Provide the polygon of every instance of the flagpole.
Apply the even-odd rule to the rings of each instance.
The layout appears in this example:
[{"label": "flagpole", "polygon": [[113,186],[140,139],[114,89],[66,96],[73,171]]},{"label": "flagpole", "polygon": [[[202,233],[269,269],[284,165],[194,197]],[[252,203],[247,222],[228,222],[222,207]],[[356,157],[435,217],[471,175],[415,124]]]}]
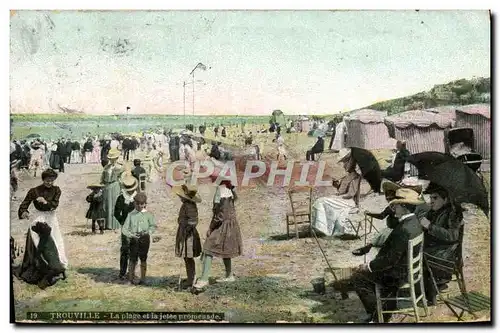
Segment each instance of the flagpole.
[{"label": "flagpole", "polygon": [[193,69],[192,76],[192,92],[193,96],[192,97],[193,101],[192,108],[193,117],[194,117],[195,101],[195,86],[194,75],[194,71]]},{"label": "flagpole", "polygon": [[183,85],[183,103],[184,119],[184,128],[186,125],[186,83],[184,80]]}]

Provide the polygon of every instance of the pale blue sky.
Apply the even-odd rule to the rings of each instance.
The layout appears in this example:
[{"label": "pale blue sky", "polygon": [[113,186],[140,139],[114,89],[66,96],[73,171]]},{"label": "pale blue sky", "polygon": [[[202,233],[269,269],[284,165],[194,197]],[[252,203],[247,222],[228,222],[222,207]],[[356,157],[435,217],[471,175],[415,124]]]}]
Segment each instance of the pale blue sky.
[{"label": "pale blue sky", "polygon": [[[18,11],[11,18],[11,37],[10,74],[12,112],[58,112],[57,105],[83,110],[88,113],[122,113],[128,104],[134,113],[158,113],[183,114],[183,80],[190,80],[189,73],[199,61],[212,68],[205,71],[197,70],[195,78],[205,83],[196,83],[195,114],[268,114],[275,108],[291,114],[329,114],[361,107],[383,100],[409,95],[455,79],[490,75],[490,24],[488,11],[409,11],[194,11],[38,12]],[[128,39],[133,47],[128,56],[117,56],[101,49],[101,39],[106,45],[119,39]],[[192,89],[189,85],[186,94],[186,112],[192,113]]]}]

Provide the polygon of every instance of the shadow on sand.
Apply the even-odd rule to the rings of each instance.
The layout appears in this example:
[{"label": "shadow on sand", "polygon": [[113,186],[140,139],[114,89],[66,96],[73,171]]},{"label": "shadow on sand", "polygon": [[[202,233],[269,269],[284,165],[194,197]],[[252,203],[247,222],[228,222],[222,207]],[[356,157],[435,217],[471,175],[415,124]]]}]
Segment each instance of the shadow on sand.
[{"label": "shadow on sand", "polygon": [[[125,285],[130,283],[126,280],[119,279],[119,270],[112,268],[100,268],[86,267],[77,269],[77,273],[88,275],[96,282],[106,283],[121,284]],[[140,286],[144,287],[159,288],[169,288],[176,289],[178,285],[179,276],[178,275],[174,276],[161,277],[155,276],[147,276],[145,284]],[[138,273],[136,271],[136,276]]]}]

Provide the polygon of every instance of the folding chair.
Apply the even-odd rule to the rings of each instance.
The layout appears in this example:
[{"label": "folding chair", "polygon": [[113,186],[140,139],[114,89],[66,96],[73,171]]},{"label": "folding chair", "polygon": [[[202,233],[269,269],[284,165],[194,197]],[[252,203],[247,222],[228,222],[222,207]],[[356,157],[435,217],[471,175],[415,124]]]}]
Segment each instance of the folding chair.
[{"label": "folding chair", "polygon": [[146,181],[147,177],[146,173],[143,173],[139,174],[139,192],[144,192],[146,189]]},{"label": "folding chair", "polygon": [[299,238],[298,225],[303,224],[309,224],[309,228],[311,228],[311,219],[312,197],[312,186],[305,186],[303,187],[294,187],[290,188],[288,192],[289,198],[291,204],[292,212],[287,212],[286,217],[287,237],[290,238],[289,233],[290,225],[294,224],[295,228],[296,237]]},{"label": "folding chair", "polygon": [[[470,313],[477,320],[476,312],[487,310],[491,309],[491,302],[490,297],[481,294],[477,292],[467,292],[465,282],[463,271],[462,242],[463,240],[464,227],[463,225],[460,230],[459,243],[457,248],[454,262],[424,253],[425,262],[433,285],[437,293],[439,300],[446,304],[456,317],[460,321],[466,312]],[[439,290],[432,268],[438,270],[454,275],[460,291],[460,295],[454,296],[449,295],[446,299]]]},{"label": "folding chair", "polygon": [[[425,293],[423,275],[423,243],[424,235],[423,233],[408,242],[407,258],[408,268],[408,282],[399,287],[396,293],[396,297],[391,297],[385,298],[381,297],[382,286],[377,283],[375,287],[377,303],[377,311],[379,324],[383,322],[383,313],[402,313],[407,314],[413,311],[417,324],[419,321],[418,302],[423,301],[425,316],[428,316],[428,311],[427,302],[425,297]],[[394,301],[412,301],[412,308],[405,308],[393,310],[383,310],[382,302],[391,300]],[[409,289],[410,293],[410,297],[398,297],[400,290]],[[419,282],[421,294],[417,297],[415,285]],[[419,247],[417,251],[415,251],[415,247]]]}]

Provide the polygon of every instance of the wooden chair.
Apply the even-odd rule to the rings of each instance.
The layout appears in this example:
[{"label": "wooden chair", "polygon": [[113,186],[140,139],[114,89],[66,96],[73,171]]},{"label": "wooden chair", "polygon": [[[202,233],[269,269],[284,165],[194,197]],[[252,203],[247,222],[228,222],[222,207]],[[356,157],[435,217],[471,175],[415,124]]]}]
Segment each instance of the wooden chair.
[{"label": "wooden chair", "polygon": [[138,188],[139,192],[144,192],[146,189],[146,181],[147,177],[146,173],[143,173],[139,174],[139,184]]},{"label": "wooden chair", "polygon": [[[423,243],[424,235],[423,233],[408,242],[407,258],[408,266],[408,282],[401,286],[396,293],[396,297],[391,297],[385,298],[381,297],[382,285],[376,284],[377,313],[379,323],[383,323],[383,313],[408,313],[413,312],[415,317],[415,321],[419,323],[418,302],[422,301],[424,309],[425,315],[428,316],[428,312],[427,301],[425,297],[424,281],[423,276]],[[412,305],[412,308],[405,308],[393,310],[383,310],[382,301],[391,301],[411,301]],[[400,291],[405,289],[410,291],[410,296],[406,297],[398,297]],[[420,283],[420,291],[421,293],[417,298],[415,284]],[[418,250],[414,251],[417,246]]]},{"label": "wooden chair", "polygon": [[287,237],[290,237],[289,233],[290,225],[294,225],[295,229],[296,237],[299,238],[298,225],[303,224],[309,224],[311,229],[311,219],[312,197],[312,186],[305,186],[303,187],[294,187],[290,188],[288,192],[289,198],[291,204],[292,212],[287,212],[286,217]]},{"label": "wooden chair", "polygon": [[[439,300],[446,304],[456,317],[460,321],[466,312],[470,313],[477,320],[476,312],[487,310],[491,309],[491,302],[490,298],[477,292],[467,292],[465,282],[463,271],[463,261],[462,250],[464,227],[463,225],[460,230],[459,244],[456,251],[455,262],[436,257],[426,253],[424,253],[424,258],[433,286],[437,293]],[[440,291],[433,273],[433,269],[442,271],[454,275],[460,291],[460,294],[456,296],[449,295],[449,297],[445,298]]]}]

